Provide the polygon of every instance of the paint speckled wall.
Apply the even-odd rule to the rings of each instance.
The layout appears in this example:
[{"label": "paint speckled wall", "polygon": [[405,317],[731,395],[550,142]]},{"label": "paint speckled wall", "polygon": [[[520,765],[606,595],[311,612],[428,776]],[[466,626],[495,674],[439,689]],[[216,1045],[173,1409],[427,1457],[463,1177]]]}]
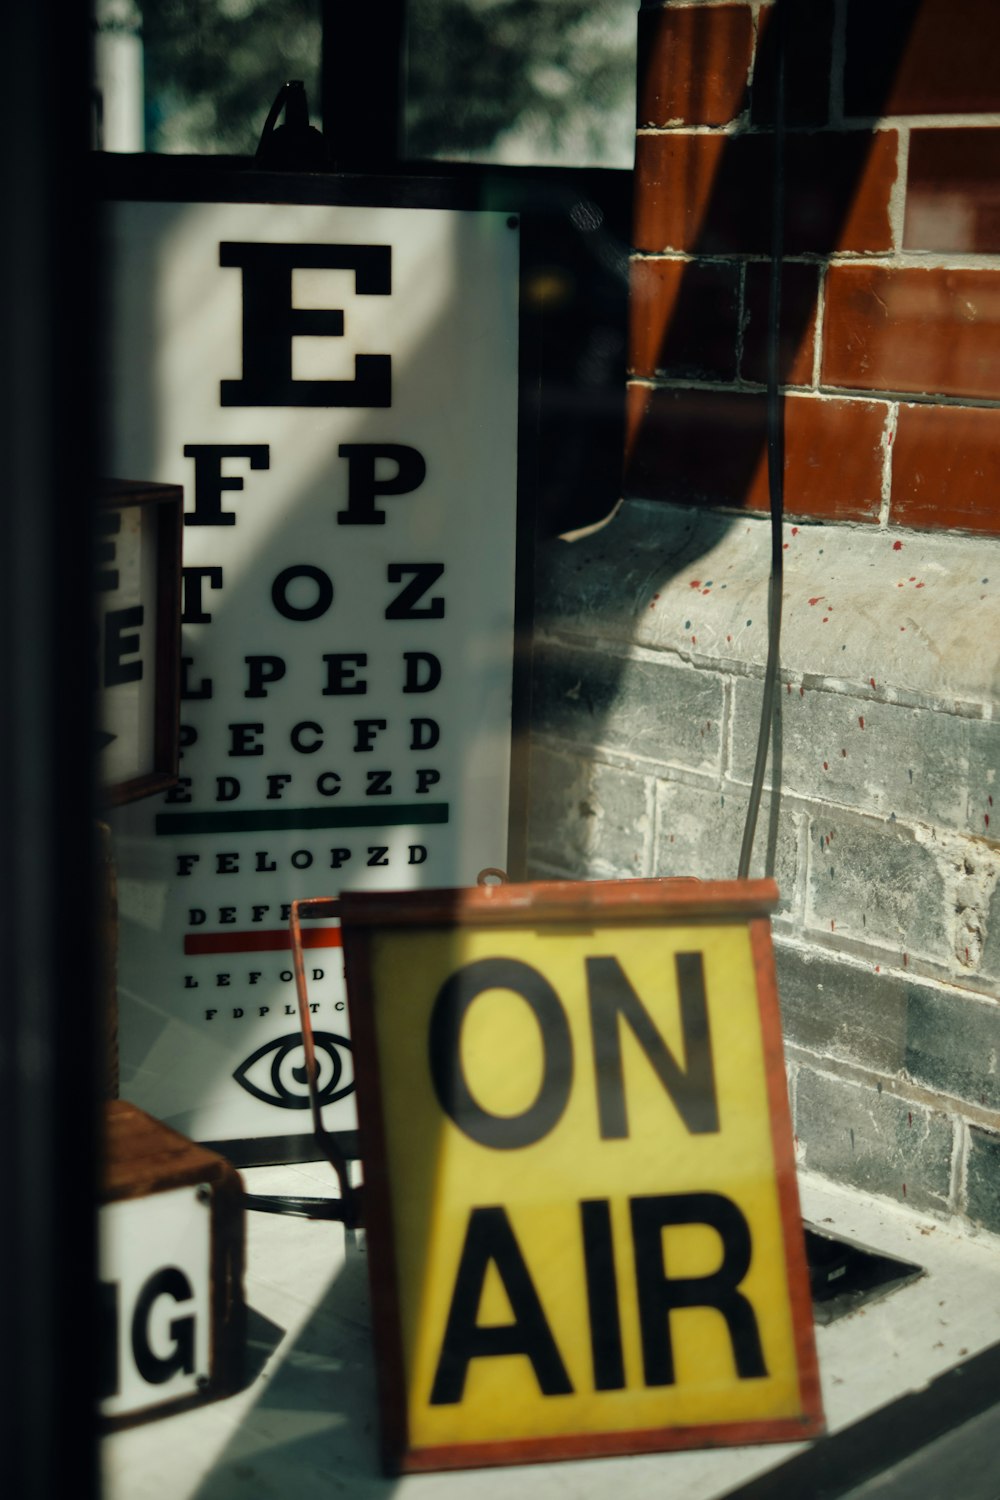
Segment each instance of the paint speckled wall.
[{"label": "paint speckled wall", "polygon": [[[781,313],[786,426],[785,612],[780,697],[770,763],[781,792],[764,800],[753,871],[774,870],[783,893],[775,930],[797,1146],[807,1168],[1000,1233],[1000,789],[1000,78],[994,66],[1000,14],[992,0],[816,0],[791,9],[787,46],[787,201]],[[606,528],[580,541],[548,543],[540,559],[531,831],[536,875],[735,875],[752,767],[766,648],[768,542],[764,396],[773,66],[772,5],[701,1],[642,5],[625,504]]]}]

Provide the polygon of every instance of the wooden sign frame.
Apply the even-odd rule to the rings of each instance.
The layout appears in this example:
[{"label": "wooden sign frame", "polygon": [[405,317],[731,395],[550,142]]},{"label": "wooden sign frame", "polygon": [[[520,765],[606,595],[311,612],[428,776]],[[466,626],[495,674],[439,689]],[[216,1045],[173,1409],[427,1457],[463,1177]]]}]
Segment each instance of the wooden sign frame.
[{"label": "wooden sign frame", "polygon": [[[209,1260],[205,1270],[208,1289],[208,1329],[209,1373],[191,1394],[156,1400],[156,1386],[150,1385],[148,1403],[116,1415],[100,1414],[100,1425],[109,1431],[133,1426],[152,1417],[179,1412],[236,1393],[244,1384],[246,1349],[246,1308],[243,1283],[245,1263],[245,1221],[243,1186],[235,1167],[221,1156],[196,1145],[126,1101],[113,1098],[103,1105],[103,1147],[100,1188],[100,1207],[150,1200],[183,1188],[198,1193],[209,1214]],[[108,1350],[101,1344],[101,1361],[106,1365]]]},{"label": "wooden sign frame", "polygon": [[[384,1461],[390,1473],[809,1438],[824,1428],[813,1332],[809,1281],[797,1195],[769,917],[778,899],[774,881],[704,883],[672,879],[589,883],[558,882],[417,893],[344,893],[339,900],[356,1064],[361,1150],[364,1165],[364,1218],[367,1229]],[[419,931],[492,932],[521,943],[552,934],[588,933],[611,922],[625,931],[644,931],[673,924],[687,930],[724,924],[748,928],[780,1229],[772,1229],[785,1252],[787,1390],[795,1389],[798,1409],[762,1419],[575,1431],[500,1440],[425,1442],[413,1439],[410,1414],[412,1407],[403,1317],[410,1316],[410,1343],[413,1347],[413,1318],[421,1316],[427,1290],[441,1267],[423,1261],[420,1313],[405,1310],[400,1273],[402,1213],[397,1211],[387,1126],[384,1057],[380,1056],[379,1027],[380,996],[375,973],[377,948]],[[422,997],[412,1023],[416,1032],[404,1045],[412,1068],[418,1072],[428,1046],[419,1035],[425,1002]],[[414,1122],[414,1159],[420,1154],[420,1125]],[[456,1057],[461,1019],[454,1026]],[[438,1169],[450,1145],[442,1144]]]},{"label": "wooden sign frame", "polygon": [[154,655],[151,664],[154,677],[154,697],[151,765],[135,776],[101,786],[101,798],[107,806],[119,806],[167,790],[177,781],[179,757],[179,686],[180,650],[182,522],[183,491],[181,486],[119,479],[105,479],[98,482],[97,503],[99,512],[135,509],[155,512],[155,596],[149,603],[153,612]]}]

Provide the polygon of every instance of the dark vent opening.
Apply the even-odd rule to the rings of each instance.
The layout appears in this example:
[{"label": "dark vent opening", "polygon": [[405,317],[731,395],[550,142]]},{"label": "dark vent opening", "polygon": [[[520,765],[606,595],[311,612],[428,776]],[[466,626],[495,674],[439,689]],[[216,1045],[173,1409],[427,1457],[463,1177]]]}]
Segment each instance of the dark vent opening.
[{"label": "dark vent opening", "polygon": [[826,1325],[912,1282],[924,1274],[923,1267],[843,1239],[808,1223],[804,1228],[814,1320],[818,1324]]}]

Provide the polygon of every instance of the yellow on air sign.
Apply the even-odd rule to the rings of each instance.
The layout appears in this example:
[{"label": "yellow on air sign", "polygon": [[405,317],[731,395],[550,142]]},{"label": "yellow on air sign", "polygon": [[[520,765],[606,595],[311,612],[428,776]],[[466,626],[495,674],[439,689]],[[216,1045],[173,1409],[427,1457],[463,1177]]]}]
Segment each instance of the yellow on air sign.
[{"label": "yellow on air sign", "polygon": [[808,1437],[823,1429],[808,1285],[795,1182],[768,916],[777,895],[773,882],[651,881],[510,886],[464,891],[344,894],[341,915],[357,1079],[385,1461],[395,1471]]}]

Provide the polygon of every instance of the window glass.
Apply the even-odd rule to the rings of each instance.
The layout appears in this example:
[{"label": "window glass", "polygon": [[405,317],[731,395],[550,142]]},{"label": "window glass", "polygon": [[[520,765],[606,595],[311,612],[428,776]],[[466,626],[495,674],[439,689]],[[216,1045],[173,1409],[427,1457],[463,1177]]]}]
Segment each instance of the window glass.
[{"label": "window glass", "polygon": [[[285,79],[303,80],[314,116],[319,108],[321,41],[320,0],[140,0],[99,0],[96,16],[96,58],[100,144],[110,150],[145,150],[154,152],[253,155],[271,103]],[[131,102],[129,129],[123,134],[117,126],[123,95]]]},{"label": "window glass", "polygon": [[636,0],[409,0],[404,151],[409,159],[432,158],[526,165],[632,167],[634,137]]},{"label": "window glass", "polygon": [[[471,160],[497,164],[632,167],[635,105],[636,0],[408,0],[405,70],[404,155],[410,159]],[[314,121],[319,124],[322,0],[95,0],[95,142],[107,150],[246,155],[254,153],[271,100],[287,78],[304,80]]]}]

